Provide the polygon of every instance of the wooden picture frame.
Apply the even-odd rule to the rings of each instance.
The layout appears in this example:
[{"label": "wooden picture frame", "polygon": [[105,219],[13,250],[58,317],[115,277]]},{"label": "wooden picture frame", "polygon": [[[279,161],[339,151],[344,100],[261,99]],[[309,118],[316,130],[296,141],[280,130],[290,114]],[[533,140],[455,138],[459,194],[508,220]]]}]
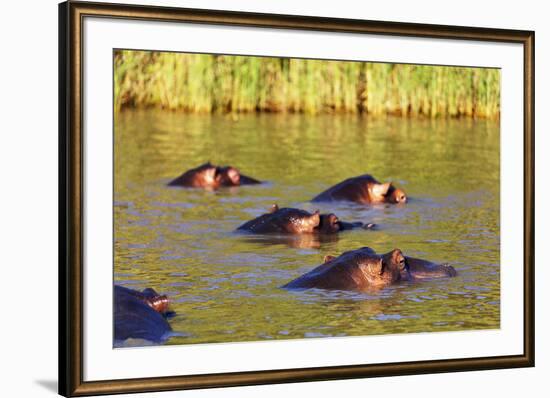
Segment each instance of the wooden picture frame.
[{"label": "wooden picture frame", "polygon": [[[535,329],[534,292],[534,39],[534,32],[513,30],[324,18],[302,16],[261,14],[224,11],[76,2],[71,1],[59,4],[59,284],[59,393],[65,396],[75,396],[234,386],[326,380],[509,368],[534,366]],[[167,22],[176,22],[332,32],[399,36],[489,42],[516,43],[523,47],[524,92],[523,105],[524,178],[523,283],[523,351],[521,355],[341,366],[212,374],[141,378],[137,379],[85,381],[83,377],[84,356],[83,343],[83,249],[85,237],[83,233],[84,212],[83,191],[83,92],[85,88],[82,67],[83,20],[90,17]]]}]

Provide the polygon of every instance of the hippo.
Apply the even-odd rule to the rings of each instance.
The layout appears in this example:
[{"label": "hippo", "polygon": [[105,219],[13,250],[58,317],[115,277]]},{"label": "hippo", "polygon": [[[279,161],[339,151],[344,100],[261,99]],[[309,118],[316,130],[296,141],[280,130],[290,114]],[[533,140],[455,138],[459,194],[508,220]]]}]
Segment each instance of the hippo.
[{"label": "hippo", "polygon": [[349,201],[361,204],[382,203],[390,203],[394,204],[407,202],[407,197],[404,191],[395,187],[392,182],[381,183],[369,174],[365,174],[360,176],[349,178],[335,185],[321,193],[311,200],[314,202],[340,201]]},{"label": "hippo", "polygon": [[315,288],[345,290],[361,290],[372,288],[383,287],[403,281],[412,281],[433,278],[454,277],[458,274],[453,267],[447,264],[436,264],[426,260],[403,256],[402,250],[397,249],[382,255],[377,255],[373,249],[367,247],[346,252],[337,257],[329,255],[324,258],[325,263],[281,287],[288,289],[302,289]]},{"label": "hippo", "polygon": [[260,234],[272,233],[289,234],[306,234],[311,233],[330,234],[345,230],[362,227],[368,229],[374,228],[374,224],[364,224],[360,222],[349,223],[349,222],[340,221],[336,215],[332,214],[321,214],[318,210],[313,213],[304,210],[293,208],[279,208],[277,204],[274,204],[268,213],[262,215],[241,225],[237,230],[243,231],[247,231]]},{"label": "hippo", "polygon": [[406,267],[405,257],[399,249],[395,249],[383,255],[376,254],[374,250],[368,247],[364,247],[359,249],[345,252],[338,257],[330,256],[325,256],[325,262],[311,271],[286,284],[281,288],[290,289],[305,289],[314,288],[340,290],[366,290],[370,288],[377,288],[390,285],[400,281],[402,272]]},{"label": "hippo", "polygon": [[160,295],[149,287],[141,292],[120,286],[114,285],[114,341],[123,341],[129,338],[144,339],[152,342],[159,343],[167,339],[172,329],[165,318],[173,314],[168,309],[168,299],[165,295]]},{"label": "hippo", "polygon": [[189,187],[210,189],[214,190],[223,187],[259,184],[262,182],[255,179],[241,174],[239,170],[231,166],[217,166],[213,165],[209,162],[187,171],[167,184],[171,186]]}]

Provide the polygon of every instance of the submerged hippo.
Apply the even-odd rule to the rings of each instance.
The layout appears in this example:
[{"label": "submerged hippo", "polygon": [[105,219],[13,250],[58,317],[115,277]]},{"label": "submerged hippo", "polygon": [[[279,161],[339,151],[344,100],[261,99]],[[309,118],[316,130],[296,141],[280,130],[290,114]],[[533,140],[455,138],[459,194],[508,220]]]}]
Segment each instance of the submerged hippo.
[{"label": "submerged hippo", "polygon": [[401,278],[401,273],[406,267],[406,261],[401,251],[397,249],[379,256],[372,248],[364,247],[363,248],[346,252],[338,257],[329,256],[325,257],[325,263],[281,287],[289,289],[302,289],[313,288],[347,290],[359,290],[387,286],[398,282]]},{"label": "submerged hippo", "polygon": [[332,214],[321,214],[318,210],[313,213],[304,210],[293,208],[279,208],[277,204],[274,204],[269,212],[245,223],[236,229],[243,231],[247,231],[260,234],[272,233],[289,234],[299,234],[316,233],[327,234],[336,233],[340,231],[360,227],[369,229],[374,227],[374,223],[365,225],[360,222],[349,223],[349,222],[340,221],[336,215]]},{"label": "submerged hippo", "polygon": [[377,255],[373,249],[366,247],[360,249],[346,252],[338,257],[326,256],[324,264],[281,287],[293,289],[320,288],[325,289],[352,290],[361,290],[376,287],[384,287],[405,280],[409,281],[430,278],[453,277],[458,274],[453,267],[446,264],[437,264],[424,260],[404,256],[402,252],[398,249],[382,255]]},{"label": "submerged hippo", "polygon": [[158,343],[164,341],[172,330],[165,317],[169,315],[168,306],[168,299],[165,295],[160,295],[152,289],[148,288],[142,292],[115,285],[114,290],[114,339],[117,341],[123,341],[129,338],[143,339]]},{"label": "submerged hippo", "polygon": [[362,204],[379,203],[407,203],[407,197],[404,191],[393,186],[392,182],[382,183],[378,182],[375,178],[370,175],[366,174],[360,176],[349,178],[333,186],[312,199],[313,202],[340,201],[350,201]]},{"label": "submerged hippo", "polygon": [[221,187],[226,187],[256,184],[260,184],[261,182],[253,178],[241,174],[238,169],[230,166],[215,166],[209,162],[195,168],[187,171],[169,183],[167,184],[170,186],[176,186],[202,188],[213,189],[217,189]]}]

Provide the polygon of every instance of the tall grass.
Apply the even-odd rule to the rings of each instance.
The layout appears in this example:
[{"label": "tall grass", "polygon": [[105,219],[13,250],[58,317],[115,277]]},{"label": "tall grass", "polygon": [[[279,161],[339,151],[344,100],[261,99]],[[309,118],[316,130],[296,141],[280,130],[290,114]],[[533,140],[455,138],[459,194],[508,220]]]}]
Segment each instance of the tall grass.
[{"label": "tall grass", "polygon": [[166,109],[200,113],[223,112],[298,112],[314,114],[331,112],[364,113],[375,115],[395,114],[404,116],[445,117],[475,117],[498,118],[500,110],[500,73],[498,69],[412,65],[362,62],[314,60],[242,56],[213,55],[122,50],[115,52],[114,89],[116,110],[126,107],[161,107]]}]

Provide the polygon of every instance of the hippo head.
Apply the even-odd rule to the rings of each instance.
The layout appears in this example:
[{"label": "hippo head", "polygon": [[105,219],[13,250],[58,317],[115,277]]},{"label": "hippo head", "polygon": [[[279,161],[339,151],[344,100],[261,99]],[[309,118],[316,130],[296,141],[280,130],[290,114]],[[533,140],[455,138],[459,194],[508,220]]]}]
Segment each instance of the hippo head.
[{"label": "hippo head", "polygon": [[319,227],[317,228],[317,232],[324,234],[333,234],[342,231],[357,228],[371,229],[375,227],[375,224],[371,223],[365,224],[361,222],[349,222],[341,221],[337,216],[332,213],[328,214],[321,214]]},{"label": "hippo head", "polygon": [[373,184],[370,188],[370,193],[374,202],[399,203],[407,203],[407,197],[404,191],[395,187],[391,181],[386,183],[377,183]]},{"label": "hippo head", "polygon": [[160,313],[165,313],[168,311],[169,301],[167,296],[158,294],[154,289],[150,288],[145,288],[142,293],[145,303],[156,311]]},{"label": "hippo head", "polygon": [[394,249],[394,250],[381,256],[371,255],[362,256],[359,262],[359,266],[364,276],[372,286],[384,286],[389,285],[398,281],[401,279],[401,272],[407,268],[407,262],[402,252],[398,249]]},{"label": "hippo head", "polygon": [[156,311],[160,313],[164,313],[168,311],[169,301],[166,295],[157,295],[157,296],[149,298],[146,301],[147,304]]},{"label": "hippo head", "polygon": [[216,173],[215,177],[221,186],[240,186],[240,174],[239,170],[235,168],[230,166],[224,167],[216,167]]},{"label": "hippo head", "polygon": [[394,203],[405,203],[409,200],[408,199],[404,191],[398,188],[391,187],[394,189],[390,190],[390,191],[386,197],[389,202]]},{"label": "hippo head", "polygon": [[318,228],[319,232],[324,233],[336,233],[342,229],[340,221],[336,215],[331,213],[329,214],[324,214],[320,215],[320,223]]}]

